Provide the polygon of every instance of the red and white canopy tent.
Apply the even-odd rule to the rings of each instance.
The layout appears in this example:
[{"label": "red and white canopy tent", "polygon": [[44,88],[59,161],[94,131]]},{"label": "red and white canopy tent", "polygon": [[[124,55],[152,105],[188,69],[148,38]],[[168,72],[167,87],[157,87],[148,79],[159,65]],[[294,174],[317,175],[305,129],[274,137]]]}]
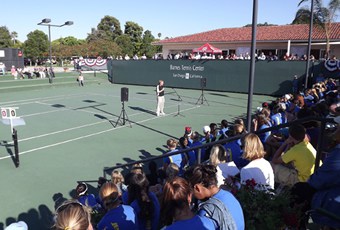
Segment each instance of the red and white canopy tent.
[{"label": "red and white canopy tent", "polygon": [[198,48],[193,49],[194,54],[195,53],[199,52],[200,53],[222,53],[222,50],[217,48],[213,46],[208,43],[207,43],[202,46]]}]

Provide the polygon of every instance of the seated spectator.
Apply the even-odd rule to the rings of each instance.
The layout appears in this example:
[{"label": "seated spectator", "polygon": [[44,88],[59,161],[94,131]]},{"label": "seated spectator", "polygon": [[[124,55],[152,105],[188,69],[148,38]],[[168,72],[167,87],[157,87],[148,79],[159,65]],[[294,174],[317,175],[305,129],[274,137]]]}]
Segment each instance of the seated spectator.
[{"label": "seated spectator", "polygon": [[[196,130],[194,133],[193,131],[192,138],[192,144],[190,145],[191,149],[193,147],[202,145],[201,141],[200,140],[200,136],[198,132]],[[197,162],[200,161],[198,162],[202,162],[202,148],[201,151],[201,157],[198,156],[198,149],[196,149],[195,151],[194,149],[195,153]]]},{"label": "seated spectator", "polygon": [[137,217],[134,210],[131,206],[121,204],[119,193],[118,189],[116,185],[110,182],[103,184],[100,190],[99,195],[101,199],[106,212],[104,216],[100,221],[97,226],[97,230],[105,230],[126,229],[139,229]]},{"label": "seated spectator", "polygon": [[[270,121],[267,119],[265,114],[258,114],[253,120],[253,124],[254,128],[253,129],[254,131],[258,131],[272,127],[271,126]],[[267,139],[271,134],[271,131],[269,131],[259,134],[259,137],[262,143],[262,144],[266,144],[265,143]],[[262,113],[264,110],[266,109],[262,109]]]},{"label": "seated spectator", "polygon": [[122,202],[131,206],[134,210],[137,216],[139,228],[141,230],[145,229],[157,230],[159,222],[160,214],[160,206],[157,198],[155,194],[149,191],[149,182],[144,174],[134,174],[130,179],[130,184],[129,182],[127,200]]},{"label": "seated spectator", "polygon": [[192,143],[193,142],[192,137],[193,133],[191,127],[187,126],[185,128],[185,132],[183,136],[184,137],[186,137],[188,141],[188,145],[189,147]]},{"label": "seated spectator", "polygon": [[165,230],[188,229],[196,229],[207,230],[214,229],[214,225],[211,219],[204,216],[196,215],[191,211],[192,191],[189,184],[184,178],[177,177],[172,180],[167,182],[164,186],[162,199],[161,200],[161,215],[162,219],[161,222],[166,226]]},{"label": "seated spectator", "polygon": [[[193,166],[196,162],[196,155],[194,151],[192,149],[191,151],[184,153],[182,153],[183,159],[183,165],[186,166]],[[186,136],[179,138],[179,142],[180,150],[184,150],[190,148],[188,145],[189,143],[188,138]]]},{"label": "seated spectator", "polygon": [[[204,126],[202,130],[203,132],[203,136],[200,140],[201,144],[206,144],[212,142],[214,137],[211,133],[211,129],[210,126]],[[207,150],[207,148],[202,148],[201,151],[201,161],[205,161],[209,159],[209,154],[205,154],[208,153],[209,153],[210,150],[209,146]]]},{"label": "seated spectator", "polygon": [[168,180],[166,181],[171,180],[176,177],[179,176],[179,171],[180,171],[178,166],[174,163],[170,163],[167,168],[165,174],[165,179]]},{"label": "seated spectator", "polygon": [[[340,116],[335,119],[337,121],[338,125],[337,129],[332,136],[331,139],[333,142],[333,146],[330,151],[326,158],[323,162],[322,166],[314,172],[311,176],[308,181],[309,185],[313,188],[315,192],[313,198],[311,202],[311,206],[313,210],[322,209],[333,214],[339,214],[340,206],[340,199],[339,201],[340,193],[340,130]],[[337,221],[317,211],[311,213],[313,221],[318,224],[327,226],[335,228],[340,228],[340,220]]]},{"label": "seated spectator", "polygon": [[219,187],[224,184],[224,180],[230,176],[232,177],[239,173],[240,171],[232,160],[232,154],[230,150],[227,152],[225,148],[222,145],[219,144],[212,146],[211,150],[209,162],[210,164],[215,166],[217,170],[216,177],[217,175],[217,186]]},{"label": "seated spectator", "polygon": [[229,128],[229,124],[227,120],[225,119],[223,119],[220,124],[219,136],[223,136]]},{"label": "seated spectator", "polygon": [[68,200],[67,200],[56,209],[55,219],[55,223],[54,224],[53,229],[60,230],[70,229],[75,230],[92,230],[93,228],[91,222],[91,220],[90,209],[76,201]]},{"label": "seated spectator", "polygon": [[127,186],[124,183],[124,178],[120,171],[116,170],[114,170],[111,175],[111,182],[116,185],[118,189],[120,194],[122,194],[127,190]]},{"label": "seated spectator", "polygon": [[159,179],[158,176],[158,172],[157,163],[154,161],[150,161],[148,165],[149,172],[150,173],[146,175],[148,180],[150,184],[150,186],[156,185],[159,181],[157,180]]},{"label": "seated spectator", "polygon": [[[241,139],[238,139],[227,143],[224,145],[223,145],[227,152],[230,152],[232,157],[232,160],[236,165],[239,169],[243,167],[249,163],[249,161],[243,158],[242,157],[243,152],[241,148],[242,142],[241,144]],[[245,133],[244,126],[240,124],[236,124],[232,127],[230,127],[228,136],[231,137],[241,135]]]},{"label": "seated spectator", "polygon": [[137,163],[133,165],[130,171],[132,173],[137,173],[142,174],[144,173],[143,168],[143,164],[141,163]]},{"label": "seated spectator", "polygon": [[248,180],[254,179],[257,184],[257,189],[274,189],[274,175],[272,167],[270,163],[266,160],[264,158],[265,153],[264,148],[260,140],[256,134],[250,133],[245,136],[243,143],[243,157],[251,162],[242,168],[240,173],[241,183],[245,183]]},{"label": "seated spectator", "polygon": [[209,124],[211,136],[211,142],[213,142],[219,139],[220,133],[219,135],[219,130],[216,123],[211,123]]},{"label": "seated spectator", "polygon": [[[183,164],[182,161],[183,159],[181,154],[176,154],[174,155],[163,158],[163,170],[166,171],[166,169],[170,163],[175,163],[180,169],[181,172]],[[178,151],[177,146],[177,141],[173,139],[168,139],[167,144],[167,146],[169,150],[169,151],[165,153],[171,153],[176,152]]]},{"label": "seated spectator", "polygon": [[[289,136],[276,152],[272,160],[272,165],[274,170],[275,176],[275,181],[280,184],[292,187],[296,182],[306,182],[314,171],[314,167],[316,155],[316,151],[314,148],[305,137],[306,131],[302,125],[298,124],[294,124],[289,127]],[[285,166],[282,164],[290,164],[290,167]]]},{"label": "seated spectator", "polygon": [[212,165],[198,165],[191,169],[186,172],[185,176],[190,183],[193,190],[193,193],[196,198],[202,202],[199,207],[198,214],[202,217],[207,217],[213,220],[215,227],[214,229],[244,229],[245,225],[243,213],[242,208],[240,204],[236,198],[229,192],[218,187],[217,184],[216,171],[217,173],[216,167]]},{"label": "seated spectator", "polygon": [[88,191],[88,186],[86,185],[87,184],[82,182],[78,184],[76,188],[76,197],[77,201],[83,205],[88,206],[92,208],[97,210],[101,209],[101,205],[98,203],[96,198],[94,194],[89,194]]}]

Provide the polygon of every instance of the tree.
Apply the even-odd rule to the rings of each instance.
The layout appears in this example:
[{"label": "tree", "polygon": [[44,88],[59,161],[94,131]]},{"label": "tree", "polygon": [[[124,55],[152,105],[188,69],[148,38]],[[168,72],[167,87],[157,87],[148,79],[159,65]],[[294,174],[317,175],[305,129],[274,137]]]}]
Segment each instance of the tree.
[{"label": "tree", "polygon": [[[323,5],[322,0],[312,0],[314,1],[313,18],[313,23],[314,23],[319,26],[324,30],[326,38],[326,53],[327,57],[329,57],[330,47],[330,37],[332,21],[333,23],[338,15],[336,14],[340,9],[340,0],[330,0],[328,6],[329,7],[323,7]],[[309,9],[305,7],[301,7],[297,12],[295,18],[292,23],[293,24],[298,24],[304,22],[310,23],[310,18],[311,13]],[[298,5],[299,6],[304,3],[309,1],[311,0],[301,0]]]},{"label": "tree", "polygon": [[144,33],[142,41],[141,49],[140,50],[140,54],[144,54],[148,57],[150,58],[151,57],[156,53],[157,53],[158,49],[160,46],[153,46],[151,43],[156,40],[155,39],[151,32],[152,31],[146,30]]},{"label": "tree", "polygon": [[107,40],[113,40],[111,39],[113,38],[108,35],[107,34],[104,30],[97,30],[94,28],[92,28],[90,35],[89,33],[86,39],[87,42],[90,42],[102,39]]},{"label": "tree", "polygon": [[[257,25],[258,27],[265,26],[278,26],[275,24],[270,24],[267,22],[263,23],[258,23]],[[243,27],[251,27],[252,25],[253,24],[248,24]]]},{"label": "tree", "polygon": [[121,54],[128,54],[130,57],[133,56],[134,50],[134,46],[132,42],[130,37],[129,36],[124,34],[120,36],[115,39],[116,44],[121,48],[122,52]]},{"label": "tree", "polygon": [[160,39],[162,34],[160,33],[158,33],[158,39]]},{"label": "tree", "polygon": [[13,43],[12,42],[10,33],[7,27],[5,26],[1,26],[0,29],[0,47],[3,48],[7,48],[12,47]]},{"label": "tree", "polygon": [[125,27],[124,34],[129,36],[130,37],[132,42],[135,43],[141,42],[143,31],[143,27],[139,26],[138,24],[130,21],[127,21],[125,25]]},{"label": "tree", "polygon": [[97,30],[100,31],[104,31],[107,36],[113,40],[114,40],[121,35],[122,35],[122,31],[121,29],[119,20],[114,17],[108,15],[103,18],[102,18],[100,22],[97,26]]},{"label": "tree", "polygon": [[36,58],[46,56],[47,58],[48,54],[48,49],[49,45],[48,36],[43,32],[39,30],[34,30],[36,31],[31,32],[27,35],[27,39],[24,43],[23,49],[24,49],[25,56],[31,58]]},{"label": "tree", "polygon": [[56,40],[52,41],[52,45],[61,45],[72,46],[81,44],[85,41],[79,40],[76,38],[72,36],[67,36],[69,37],[61,38],[60,38]]}]

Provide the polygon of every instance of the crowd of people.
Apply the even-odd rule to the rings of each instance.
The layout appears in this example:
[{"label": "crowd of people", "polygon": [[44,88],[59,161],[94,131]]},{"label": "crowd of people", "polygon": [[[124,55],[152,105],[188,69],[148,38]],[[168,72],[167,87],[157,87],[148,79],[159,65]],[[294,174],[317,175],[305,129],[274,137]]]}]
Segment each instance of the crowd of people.
[{"label": "crowd of people", "polygon": [[[303,204],[304,210],[309,212],[314,222],[324,226],[339,228],[340,222],[323,213],[337,214],[340,207],[340,176],[340,124],[338,93],[339,82],[333,79],[319,78],[312,88],[293,94],[287,94],[270,102],[264,102],[258,108],[252,123],[251,132],[247,132],[242,119],[237,119],[232,122],[223,119],[218,126],[215,122],[204,126],[201,133],[185,126],[183,137],[167,140],[168,153],[174,154],[163,158],[162,166],[153,161],[148,162],[148,171],[140,164],[135,164],[125,176],[118,170],[113,171],[111,181],[101,178],[98,182],[99,194],[88,194],[86,183],[80,183],[76,189],[77,196],[63,204],[56,210],[55,229],[185,229],[189,228],[202,229],[245,229],[245,221],[242,206],[225,185],[237,182],[239,187],[251,180],[256,182],[256,189],[274,193],[278,189],[284,187],[292,192],[292,205]],[[302,123],[293,123],[287,128],[254,134],[254,132],[310,116],[323,118],[330,117],[334,119],[325,132],[323,139],[320,167],[316,169],[316,152],[320,135],[319,122],[313,121]],[[240,137],[223,145],[217,144],[207,147],[202,147],[199,155],[197,149],[174,155],[178,151],[231,137]],[[101,214],[98,220],[90,219],[90,208]]]},{"label": "crowd of people", "polygon": [[[249,52],[247,52],[236,54],[235,52],[231,52],[228,54],[218,53],[196,52],[170,52],[165,58],[162,53],[157,53],[150,58],[158,61],[158,59],[177,60],[204,60],[208,59],[217,60],[250,60],[251,58]],[[280,57],[277,55],[270,52],[266,55],[264,52],[255,53],[256,60],[263,61],[276,61],[280,60],[289,61],[307,61],[307,56],[305,53],[304,55],[292,54],[287,53]],[[111,56],[108,58],[118,60],[148,60],[147,56],[144,54],[140,56],[136,54],[131,57],[127,54],[123,55],[119,55],[114,58]],[[316,59],[313,54],[309,57],[311,61],[315,61]]]}]

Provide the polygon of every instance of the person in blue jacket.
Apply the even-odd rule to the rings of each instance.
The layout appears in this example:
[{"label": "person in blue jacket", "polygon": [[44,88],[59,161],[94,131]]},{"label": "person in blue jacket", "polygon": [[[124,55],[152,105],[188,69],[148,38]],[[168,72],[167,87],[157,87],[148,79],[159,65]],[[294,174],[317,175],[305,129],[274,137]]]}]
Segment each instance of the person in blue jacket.
[{"label": "person in blue jacket", "polygon": [[166,226],[164,230],[182,230],[195,229],[206,230],[215,229],[212,220],[206,217],[197,215],[192,211],[190,207],[192,198],[192,190],[188,182],[184,179],[180,177],[176,177],[171,180],[167,181],[163,189],[163,195],[161,201],[161,211],[162,223]]},{"label": "person in blue jacket", "polygon": [[106,210],[106,214],[104,216],[100,221],[97,226],[97,230],[106,230],[127,229],[135,230],[139,229],[138,220],[134,210],[131,206],[121,204],[120,196],[119,191],[116,185],[111,182],[107,182],[102,186],[100,190],[99,195],[102,201],[103,205]]}]

